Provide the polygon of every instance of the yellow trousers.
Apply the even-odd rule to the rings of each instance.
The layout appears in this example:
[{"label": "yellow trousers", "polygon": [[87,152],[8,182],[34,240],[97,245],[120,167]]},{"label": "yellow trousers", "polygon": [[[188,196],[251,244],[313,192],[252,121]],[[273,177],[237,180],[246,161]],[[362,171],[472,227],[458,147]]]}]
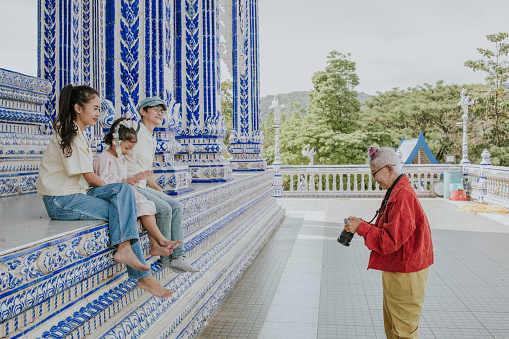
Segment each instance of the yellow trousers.
[{"label": "yellow trousers", "polygon": [[418,333],[418,329],[422,311],[422,307],[425,296],[425,286],[429,271],[429,267],[420,271],[409,273],[382,272],[383,296],[383,304],[384,326],[387,339],[406,338],[419,338]]}]

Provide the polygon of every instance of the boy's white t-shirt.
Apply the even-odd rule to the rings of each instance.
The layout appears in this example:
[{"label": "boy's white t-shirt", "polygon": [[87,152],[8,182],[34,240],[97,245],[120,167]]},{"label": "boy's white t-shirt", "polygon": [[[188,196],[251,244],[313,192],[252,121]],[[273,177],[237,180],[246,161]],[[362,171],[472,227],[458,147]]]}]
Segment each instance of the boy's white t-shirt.
[{"label": "boy's white t-shirt", "polygon": [[[135,174],[152,169],[156,148],[157,143],[152,133],[147,129],[145,125],[141,123],[140,128],[137,134],[138,141],[128,155],[125,156],[126,165],[127,165],[128,174]],[[137,186],[141,188],[146,188],[146,180],[141,180]]]},{"label": "boy's white t-shirt", "polygon": [[79,193],[86,194],[89,187],[88,183],[82,175],[82,173],[86,173],[93,172],[93,156],[88,141],[82,132],[78,127],[78,133],[71,144],[72,154],[70,157],[65,157],[60,146],[60,137],[56,132],[45,151],[39,167],[39,174],[36,185],[39,194],[51,196],[62,196]]}]

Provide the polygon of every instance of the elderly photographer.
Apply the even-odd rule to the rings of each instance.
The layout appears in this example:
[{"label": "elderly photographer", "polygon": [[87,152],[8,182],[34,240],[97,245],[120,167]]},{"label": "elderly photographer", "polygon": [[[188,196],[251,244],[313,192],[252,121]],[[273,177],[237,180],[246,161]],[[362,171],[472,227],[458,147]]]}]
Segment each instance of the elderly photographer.
[{"label": "elderly photographer", "polygon": [[372,224],[355,217],[349,217],[350,222],[346,223],[344,229],[351,233],[356,233],[363,237],[366,245],[371,251],[368,268],[382,270],[384,326],[387,338],[418,338],[418,328],[421,316],[423,303],[425,296],[425,286],[429,270],[429,266],[433,264],[433,250],[430,227],[426,216],[420,204],[414,189],[409,182],[408,177],[401,173],[401,166],[399,158],[392,148],[380,148],[370,147],[369,152],[369,165],[373,178],[381,187],[387,191],[381,206],[377,213],[376,223]]}]

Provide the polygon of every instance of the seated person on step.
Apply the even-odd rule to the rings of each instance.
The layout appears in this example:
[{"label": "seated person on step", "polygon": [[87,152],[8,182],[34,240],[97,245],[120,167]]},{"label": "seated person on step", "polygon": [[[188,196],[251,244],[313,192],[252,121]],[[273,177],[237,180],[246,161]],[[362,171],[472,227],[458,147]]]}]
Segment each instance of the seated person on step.
[{"label": "seated person on step", "polygon": [[129,184],[119,183],[106,185],[93,171],[93,155],[88,141],[83,132],[87,126],[94,126],[99,117],[100,105],[99,93],[92,87],[67,85],[62,90],[60,94],[58,114],[54,125],[55,133],[46,150],[42,159],[37,183],[38,193],[43,195],[43,201],[50,218],[58,220],[108,220],[111,246],[117,247],[113,260],[127,265],[128,276],[136,280],[139,287],[148,291],[157,297],[168,298],[174,293],[160,284],[150,272],[150,267],[146,265],[139,237],[136,221],[136,203],[133,191]]},{"label": "seated person on step", "polygon": [[[152,133],[156,127],[162,124],[167,108],[165,102],[158,97],[150,97],[141,101],[138,110],[142,120],[138,130],[138,141],[126,158],[128,173],[133,175],[142,172],[151,170],[154,159],[156,148],[156,141]],[[155,203],[156,211],[155,215],[157,227],[164,236],[174,241],[183,240],[184,236],[182,226],[182,207],[180,203],[163,192],[161,188],[155,181],[151,174],[144,180],[140,180],[136,187],[137,191],[143,195],[149,200]],[[200,271],[185,259],[184,241],[172,251],[174,252],[169,256],[161,256],[161,264],[178,273],[190,272],[194,273]]]},{"label": "seated person on step", "polygon": [[[126,166],[124,156],[127,155],[137,142],[136,123],[125,118],[118,118],[112,125],[110,131],[104,136],[104,142],[110,147],[99,155],[94,163],[94,172],[107,184],[124,182],[134,186],[140,181],[151,175],[150,171],[141,172],[134,175],[128,175]],[[154,215],[156,211],[155,204],[136,191],[133,186],[137,209],[137,215],[140,219],[143,226],[147,231],[151,247],[150,254],[153,256],[168,256],[182,241],[170,241],[163,236],[157,227]]]}]

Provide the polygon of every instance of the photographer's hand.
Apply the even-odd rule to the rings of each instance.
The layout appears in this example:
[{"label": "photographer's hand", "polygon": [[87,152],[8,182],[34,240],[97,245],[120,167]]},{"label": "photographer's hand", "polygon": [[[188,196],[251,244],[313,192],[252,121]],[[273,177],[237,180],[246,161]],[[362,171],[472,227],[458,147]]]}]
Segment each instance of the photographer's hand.
[{"label": "photographer's hand", "polygon": [[351,221],[346,224],[345,225],[344,229],[348,232],[355,234],[361,222],[363,222],[363,219],[355,217],[350,216],[350,217],[346,218]]}]

